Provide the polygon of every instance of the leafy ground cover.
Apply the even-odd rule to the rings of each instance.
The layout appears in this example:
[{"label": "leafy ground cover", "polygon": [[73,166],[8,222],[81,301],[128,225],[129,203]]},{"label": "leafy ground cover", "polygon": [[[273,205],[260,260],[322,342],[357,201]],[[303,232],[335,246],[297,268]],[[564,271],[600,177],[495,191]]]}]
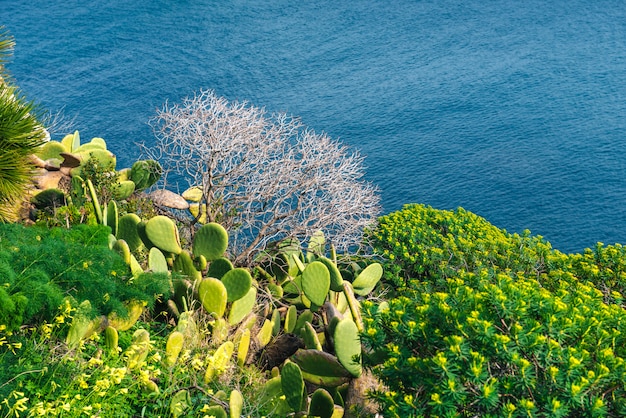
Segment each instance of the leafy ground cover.
[{"label": "leafy ground cover", "polygon": [[623,306],[626,253],[623,247],[598,245],[582,254],[566,255],[555,250],[539,236],[509,234],[466,210],[442,211],[421,205],[408,205],[403,210],[384,217],[370,236],[375,251],[387,258],[384,264],[387,280],[394,285],[393,295],[383,304],[363,303],[365,330],[361,340],[372,351],[368,362],[387,387],[372,394],[389,416],[624,416],[624,384],[626,380],[624,335],[626,316]]}]

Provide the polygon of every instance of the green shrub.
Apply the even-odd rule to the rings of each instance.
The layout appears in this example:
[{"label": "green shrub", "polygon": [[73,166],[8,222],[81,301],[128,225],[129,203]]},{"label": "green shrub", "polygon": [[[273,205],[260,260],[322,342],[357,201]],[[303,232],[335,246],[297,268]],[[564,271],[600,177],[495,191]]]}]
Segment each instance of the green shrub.
[{"label": "green shrub", "polygon": [[622,246],[597,247],[582,254],[566,255],[554,250],[540,237],[531,237],[529,233],[511,235],[491,225],[483,219],[462,209],[453,212],[435,210],[418,204],[381,218],[379,228],[369,233],[374,250],[386,259],[384,266],[387,280],[400,286],[395,297],[381,307],[369,302],[363,303],[365,330],[362,339],[371,354],[365,360],[387,387],[371,394],[388,416],[624,416],[626,409],[624,382],[626,378],[625,312],[621,305],[626,259]]},{"label": "green shrub", "polygon": [[113,311],[123,316],[127,313],[122,301],[133,299],[145,300],[151,305],[158,294],[169,293],[168,278],[164,275],[152,274],[140,277],[131,283],[129,269],[120,256],[108,248],[109,227],[99,226],[78,225],[70,229],[37,227],[27,227],[17,224],[0,224],[0,320],[0,324],[5,324],[10,329],[14,329],[23,323],[30,324],[53,319],[56,311],[66,297],[72,298],[78,303],[88,298],[94,308],[94,313],[105,315]]}]

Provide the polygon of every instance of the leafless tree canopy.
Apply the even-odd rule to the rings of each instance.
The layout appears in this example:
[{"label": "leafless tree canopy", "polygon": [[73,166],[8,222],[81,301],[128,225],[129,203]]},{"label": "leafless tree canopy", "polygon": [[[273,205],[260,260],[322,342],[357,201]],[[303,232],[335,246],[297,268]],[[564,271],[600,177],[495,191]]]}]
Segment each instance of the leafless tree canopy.
[{"label": "leafless tree canopy", "polygon": [[245,263],[270,243],[293,237],[302,240],[320,229],[340,251],[359,244],[363,228],[374,222],[379,212],[379,198],[377,188],[363,180],[363,157],[324,134],[318,134],[302,126],[299,121],[284,114],[267,115],[265,110],[244,103],[230,102],[211,91],[202,91],[176,105],[166,104],[151,122],[156,136],[156,146],[144,149],[149,157],[160,161],[166,173],[175,173],[186,178],[191,185],[201,186],[208,220],[221,223],[229,232],[232,252],[237,263]]}]

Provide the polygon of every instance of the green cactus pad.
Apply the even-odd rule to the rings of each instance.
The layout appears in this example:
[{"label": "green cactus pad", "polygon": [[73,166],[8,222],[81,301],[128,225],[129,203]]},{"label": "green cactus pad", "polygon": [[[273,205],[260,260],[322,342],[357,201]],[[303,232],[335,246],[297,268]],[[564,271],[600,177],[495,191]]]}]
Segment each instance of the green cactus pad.
[{"label": "green cactus pad", "polygon": [[318,306],[323,305],[327,296],[330,286],[330,274],[328,268],[322,263],[318,261],[314,261],[306,266],[302,274],[302,289],[306,297],[313,303]]},{"label": "green cactus pad", "polygon": [[284,365],[281,371],[281,386],[287,402],[292,409],[296,412],[300,411],[303,396],[304,386],[304,382],[300,368],[297,364],[287,361]]},{"label": "green cactus pad", "polygon": [[224,372],[228,366],[230,360],[234,351],[234,345],[232,341],[227,341],[220,345],[213,355],[209,358],[209,362],[204,378],[205,385],[210,382],[215,378]]},{"label": "green cactus pad", "polygon": [[309,411],[309,416],[313,416],[323,418],[332,418],[334,411],[334,402],[332,397],[329,392],[322,388],[318,388],[311,396],[311,401]]},{"label": "green cactus pad", "polygon": [[374,288],[381,278],[383,274],[383,270],[382,266],[378,263],[371,264],[361,271],[352,283],[354,293],[361,296],[365,296],[369,294]]},{"label": "green cactus pad", "polygon": [[213,314],[218,317],[222,317],[226,309],[227,297],[227,291],[225,286],[220,280],[212,278],[203,278],[198,285],[198,297],[204,308],[209,314]]},{"label": "green cactus pad", "polygon": [[61,153],[66,152],[66,149],[62,143],[55,141],[48,141],[42,146],[37,150],[36,155],[45,161],[51,159],[58,159],[63,160]]},{"label": "green cactus pad", "polygon": [[297,331],[304,327],[306,321],[307,322],[311,322],[312,324],[313,318],[313,312],[307,309],[303,311],[302,311],[300,315],[298,317],[294,331],[295,332],[299,332]]},{"label": "green cactus pad", "polygon": [[140,237],[138,231],[137,225],[142,221],[137,215],[133,213],[129,213],[119,218],[116,237],[119,239],[122,239],[126,241],[131,251],[135,251],[143,245],[143,242]]},{"label": "green cactus pad", "polygon": [[242,416],[243,408],[243,397],[241,393],[237,390],[233,390],[230,394],[229,399],[229,404],[230,410],[229,412],[230,418],[239,418]]},{"label": "green cactus pad", "polygon": [[144,272],[141,266],[133,254],[130,254],[130,261],[129,265],[130,267],[131,273],[134,278],[138,278],[141,274],[145,273]]},{"label": "green cactus pad", "polygon": [[257,291],[255,287],[250,287],[248,293],[243,297],[233,302],[230,309],[229,316],[228,320],[229,324],[233,325],[237,324],[242,321],[245,317],[251,313],[256,303],[256,299]]},{"label": "green cactus pad", "polygon": [[94,209],[94,211],[98,224],[104,224],[104,220],[102,211],[102,207],[101,207],[93,184],[89,178],[86,181]]},{"label": "green cactus pad", "polygon": [[203,416],[206,416],[214,418],[228,418],[228,415],[222,406],[216,405],[212,405],[214,406],[210,406],[205,409],[203,409]]},{"label": "green cactus pad", "polygon": [[322,262],[327,268],[330,274],[330,289],[336,292],[339,292],[343,290],[342,284],[343,280],[342,276],[338,268],[335,263],[331,260],[325,257],[319,257],[318,261]]},{"label": "green cactus pad", "polygon": [[146,224],[145,231],[148,238],[154,245],[163,251],[175,254],[181,253],[182,249],[180,245],[179,233],[177,227],[171,219],[162,215],[157,215],[149,220]]},{"label": "green cactus pad", "polygon": [[251,339],[251,334],[249,329],[245,329],[242,333],[238,344],[237,353],[237,363],[239,367],[243,367],[245,364],[249,350]]},{"label": "green cactus pad", "polygon": [[[146,226],[147,222],[146,221],[142,221],[136,226],[137,228],[137,232],[142,241],[142,242],[145,247],[145,248],[150,249],[155,247],[155,245],[151,242],[146,233]],[[169,255],[171,253],[165,252]]]},{"label": "green cactus pad", "polygon": [[[79,131],[75,131],[73,134],[69,134],[64,137],[61,141],[61,143],[66,151],[70,153],[75,151],[80,145],[80,136]],[[49,141],[52,142],[54,141]]]},{"label": "green cactus pad", "polygon": [[284,398],[282,390],[281,376],[276,376],[268,380],[263,386],[259,403],[260,405],[264,405],[267,412],[267,416],[280,417],[286,417],[289,413],[293,412]]},{"label": "green cactus pad", "polygon": [[130,266],[131,260],[131,252],[128,244],[125,240],[121,239],[117,239],[115,243],[113,245],[113,251],[117,252],[123,259],[126,264]]},{"label": "green cactus pad", "polygon": [[193,284],[196,280],[202,280],[202,274],[196,269],[193,261],[189,252],[183,251],[178,254],[174,260],[172,267],[172,272],[176,272],[181,274],[189,279]]},{"label": "green cactus pad", "polygon": [[107,150],[97,148],[93,148],[80,152],[77,151],[73,153],[81,161],[81,165],[75,169],[72,170],[72,174],[75,170],[82,173],[81,167],[87,161],[92,158],[95,159],[97,166],[106,170],[115,170],[116,164],[116,158],[114,154]]},{"label": "green cactus pad", "polygon": [[298,364],[303,372],[314,374],[321,377],[332,377],[330,376],[349,378],[353,376],[346,370],[335,356],[327,352],[313,349],[299,349],[291,358],[291,360]]},{"label": "green cactus pad", "polygon": [[270,320],[265,319],[263,325],[257,334],[256,338],[258,343],[259,348],[263,348],[268,344],[272,337],[272,324]]},{"label": "green cactus pad", "polygon": [[122,317],[118,316],[114,311],[108,315],[108,324],[113,327],[120,331],[125,331],[131,328],[137,321],[143,312],[145,307],[148,304],[144,301],[132,300],[125,303],[125,306],[127,310],[127,317]]},{"label": "green cactus pad", "polygon": [[66,339],[66,343],[70,349],[78,347],[80,341],[86,337],[90,329],[91,321],[92,307],[89,300],[85,300],[80,304],[73,317]]},{"label": "green cactus pad", "polygon": [[150,335],[148,331],[142,328],[136,330],[133,334],[131,347],[129,347],[128,354],[128,361],[127,366],[129,369],[133,369],[140,368],[142,363],[145,361],[149,352],[150,348],[149,344],[150,339]]},{"label": "green cactus pad", "polygon": [[108,352],[113,354],[117,354],[119,337],[117,330],[111,326],[107,326],[105,330],[105,341]]},{"label": "green cactus pad", "polygon": [[95,137],[91,139],[90,143],[101,148],[102,149],[107,149],[107,145],[105,140],[103,138],[97,137]]},{"label": "green cactus pad", "polygon": [[193,242],[193,254],[197,256],[200,255],[204,255],[208,261],[212,261],[222,257],[228,246],[228,232],[219,224],[212,222],[202,226],[195,234]]},{"label": "green cactus pad", "polygon": [[292,333],[294,330],[296,326],[297,318],[297,310],[296,306],[292,305],[290,305],[285,316],[284,328],[286,333]]},{"label": "green cactus pad", "polygon": [[168,268],[167,261],[165,257],[161,251],[158,248],[154,247],[150,249],[148,256],[148,267],[152,272],[161,273],[168,273],[169,269]]},{"label": "green cactus pad", "polygon": [[335,328],[333,338],[334,340],[335,352],[340,363],[355,377],[359,377],[362,372],[361,359],[361,345],[357,326],[351,318],[345,318],[338,322]]},{"label": "green cactus pad", "polygon": [[276,308],[274,308],[272,312],[271,320],[272,326],[272,335],[276,337],[279,333],[281,328],[281,318],[280,311]]},{"label": "green cactus pad", "polygon": [[267,284],[267,289],[274,299],[281,299],[283,296],[284,292],[283,288],[279,285],[271,283]]},{"label": "green cactus pad", "polygon": [[143,190],[149,188],[157,182],[161,176],[162,172],[162,168],[160,164],[153,160],[142,160],[134,163],[131,169],[130,178],[135,184],[136,190]]},{"label": "green cactus pad", "polygon": [[198,271],[202,272],[206,270],[208,265],[208,262],[206,258],[202,255],[194,257],[194,265]]},{"label": "green cactus pad", "polygon": [[241,298],[247,294],[252,284],[252,277],[248,270],[244,268],[236,268],[229,271],[223,276],[221,280],[226,288],[228,293],[228,302],[232,302]]},{"label": "green cactus pad", "polygon": [[[198,223],[202,224],[206,224],[207,222],[206,211],[204,208],[201,215],[200,212],[200,204],[196,203],[191,203],[188,209],[191,214],[194,218],[198,217]],[[205,207],[204,203],[202,206]]]},{"label": "green cactus pad", "polygon": [[112,235],[117,235],[118,226],[119,222],[119,215],[117,205],[115,201],[111,199],[106,207],[106,215],[105,217],[106,221],[106,225],[110,227]]},{"label": "green cactus pad", "polygon": [[188,410],[192,405],[191,397],[186,389],[184,389],[177,392],[172,396],[170,404],[170,412],[173,418],[178,418],[184,415],[186,410]]},{"label": "green cactus pad", "polygon": [[323,350],[317,334],[315,330],[310,322],[306,322],[303,330],[302,337],[305,343],[306,349],[313,349],[321,351]]},{"label": "green cactus pad", "polygon": [[234,268],[230,260],[223,257],[221,257],[214,260],[209,264],[209,268],[207,272],[207,276],[219,279],[221,279],[226,273]]},{"label": "green cactus pad", "polygon": [[125,168],[117,171],[118,182],[119,181],[125,181],[130,180],[130,168]]},{"label": "green cactus pad", "polygon": [[127,199],[134,193],[135,189],[135,183],[130,180],[121,180],[113,186],[113,197],[118,200],[123,200]]},{"label": "green cactus pad", "polygon": [[194,186],[189,188],[182,193],[182,197],[187,200],[193,202],[199,202],[202,200],[203,194],[202,188],[198,186]]},{"label": "green cactus pad", "polygon": [[324,234],[322,231],[316,231],[309,239],[307,250],[307,260],[312,261],[316,258],[324,254],[325,250],[325,242],[326,242]]},{"label": "green cactus pad", "polygon": [[182,349],[184,345],[184,334],[178,331],[173,331],[169,336],[166,343],[166,363],[170,368],[175,364]]}]

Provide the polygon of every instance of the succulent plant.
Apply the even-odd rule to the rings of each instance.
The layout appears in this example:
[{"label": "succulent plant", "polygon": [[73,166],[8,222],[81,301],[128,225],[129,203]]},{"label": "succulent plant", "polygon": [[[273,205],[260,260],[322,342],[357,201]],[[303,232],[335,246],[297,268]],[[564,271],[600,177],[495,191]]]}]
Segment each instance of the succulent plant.
[{"label": "succulent plant", "polygon": [[281,388],[288,404],[295,411],[300,411],[301,409],[303,398],[303,393],[305,390],[305,386],[301,371],[299,366],[293,362],[287,361],[283,366],[281,372]]},{"label": "succulent plant", "polygon": [[235,325],[242,321],[243,319],[251,313],[256,303],[256,299],[257,291],[255,287],[250,287],[246,295],[232,303],[228,317],[228,321],[230,325]]},{"label": "succulent plant", "polygon": [[180,254],[182,250],[179,236],[178,229],[171,219],[162,215],[158,215],[148,220],[145,226],[145,232],[148,239],[153,245],[166,252],[176,254]]},{"label": "succulent plant", "polygon": [[220,280],[212,278],[203,278],[198,285],[198,298],[207,312],[216,316],[217,317],[222,317],[225,311],[227,302],[227,290],[223,283]]},{"label": "succulent plant", "polygon": [[236,301],[247,294],[252,284],[252,278],[250,272],[244,268],[236,268],[229,271],[221,278],[221,280],[227,290],[227,301],[230,302]]},{"label": "succulent plant", "polygon": [[219,224],[211,222],[204,225],[196,231],[193,242],[193,252],[194,256],[203,255],[207,261],[212,261],[222,257],[228,246],[228,232]]}]

